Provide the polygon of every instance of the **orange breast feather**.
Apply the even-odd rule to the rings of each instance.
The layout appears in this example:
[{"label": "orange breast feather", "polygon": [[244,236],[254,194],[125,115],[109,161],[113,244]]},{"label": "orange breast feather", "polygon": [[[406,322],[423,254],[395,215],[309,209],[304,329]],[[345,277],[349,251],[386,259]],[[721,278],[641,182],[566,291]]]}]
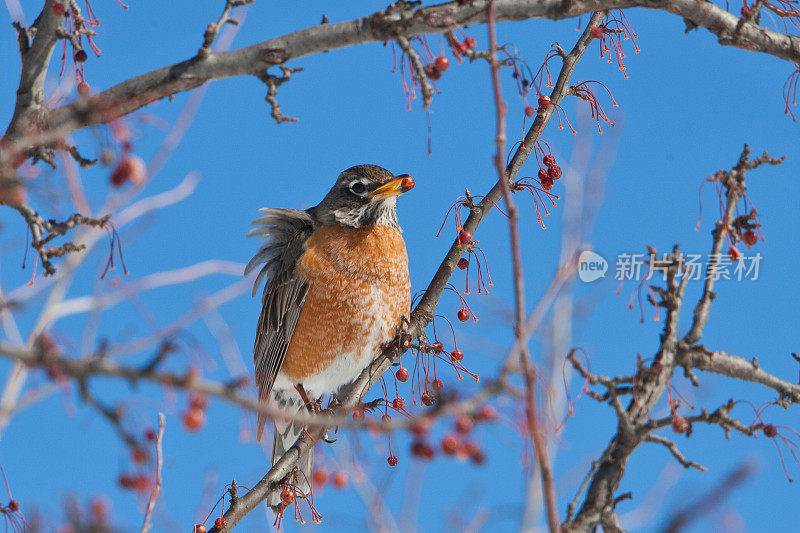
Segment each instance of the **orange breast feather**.
[{"label": "orange breast feather", "polygon": [[410,287],[406,249],[401,234],[392,228],[377,225],[361,229],[323,226],[317,229],[307,243],[307,249],[298,262],[298,274],[309,280],[309,291],[280,372],[294,382],[303,382],[306,377],[324,371],[341,353],[360,354],[354,362],[364,368],[378,351],[380,343],[391,339],[403,315],[408,316],[410,303]]}]

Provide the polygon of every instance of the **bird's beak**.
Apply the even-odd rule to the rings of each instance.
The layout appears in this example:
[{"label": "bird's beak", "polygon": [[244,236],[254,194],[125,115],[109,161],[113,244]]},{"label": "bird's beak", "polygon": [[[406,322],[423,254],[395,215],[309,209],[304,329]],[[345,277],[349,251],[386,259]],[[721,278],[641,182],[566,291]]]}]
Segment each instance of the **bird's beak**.
[{"label": "bird's beak", "polygon": [[373,190],[370,194],[371,198],[385,199],[398,196],[414,188],[414,180],[409,175],[405,174],[399,176],[383,185]]}]

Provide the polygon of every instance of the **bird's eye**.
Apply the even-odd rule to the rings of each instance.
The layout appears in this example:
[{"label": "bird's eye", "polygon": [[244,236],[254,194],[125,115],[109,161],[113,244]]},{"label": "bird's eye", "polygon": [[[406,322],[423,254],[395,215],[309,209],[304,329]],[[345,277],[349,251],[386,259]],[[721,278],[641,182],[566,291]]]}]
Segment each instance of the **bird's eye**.
[{"label": "bird's eye", "polygon": [[355,194],[359,195],[363,194],[366,190],[366,186],[362,182],[358,181],[353,183],[350,186],[350,191],[354,193]]}]

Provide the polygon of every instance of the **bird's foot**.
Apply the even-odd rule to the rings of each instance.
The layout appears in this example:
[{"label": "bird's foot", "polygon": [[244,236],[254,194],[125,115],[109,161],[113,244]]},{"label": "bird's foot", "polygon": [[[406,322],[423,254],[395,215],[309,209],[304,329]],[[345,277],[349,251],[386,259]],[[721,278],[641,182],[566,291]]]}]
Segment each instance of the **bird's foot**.
[{"label": "bird's foot", "polygon": [[302,384],[298,383],[295,388],[304,403],[304,405],[310,413],[314,414],[319,411],[315,409],[316,402],[311,402]]},{"label": "bird's foot", "polygon": [[[322,440],[327,443],[331,444],[335,442],[338,440],[334,438],[330,438],[326,432],[325,435],[322,436]],[[334,428],[334,433],[338,433],[338,426],[337,426],[335,427]]]}]

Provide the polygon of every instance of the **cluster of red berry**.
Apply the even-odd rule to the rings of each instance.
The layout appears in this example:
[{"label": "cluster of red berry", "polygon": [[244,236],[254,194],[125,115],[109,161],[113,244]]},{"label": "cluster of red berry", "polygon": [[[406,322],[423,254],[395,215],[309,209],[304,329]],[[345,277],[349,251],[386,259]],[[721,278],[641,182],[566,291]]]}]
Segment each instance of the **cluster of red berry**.
[{"label": "cluster of red berry", "polygon": [[450,64],[450,62],[448,58],[444,56],[439,56],[431,63],[425,66],[424,70],[426,75],[432,80],[435,81],[439,80],[441,77],[443,72],[447,70]]},{"label": "cluster of red berry", "polygon": [[[482,464],[485,460],[485,454],[479,445],[468,438],[477,423],[489,422],[497,419],[497,413],[491,406],[485,405],[472,413],[459,415],[454,421],[453,432],[447,433],[441,440],[439,445],[443,454],[447,456],[453,456],[460,459],[470,459],[476,464]],[[434,458],[436,454],[435,450],[427,441],[431,427],[431,422],[429,418],[422,418],[412,429],[415,436],[411,446],[412,455],[419,458],[429,460]]]},{"label": "cluster of red berry", "polygon": [[546,192],[552,189],[554,185],[554,180],[560,179],[562,175],[562,168],[556,165],[555,158],[550,154],[543,156],[542,161],[546,168],[540,169],[537,176],[541,184],[542,187]]},{"label": "cluster of red berry", "polygon": [[462,41],[453,40],[452,45],[453,50],[457,57],[461,56],[466,54],[468,50],[472,50],[476,48],[477,44],[475,39],[468,36]]},{"label": "cluster of red berry", "polygon": [[345,489],[348,483],[348,477],[346,473],[342,471],[337,471],[330,475],[324,468],[319,467],[313,470],[312,478],[315,488],[320,488],[329,483],[338,489]]},{"label": "cluster of red berry", "polygon": [[[132,153],[133,147],[130,130],[126,122],[122,119],[113,121],[110,125],[111,137],[120,147],[120,155],[110,177],[110,182],[114,188],[119,188],[130,182],[137,186],[144,183],[146,176],[146,165],[141,158]],[[101,153],[101,161],[106,165],[110,165],[115,160],[115,154],[113,148],[106,148]]]},{"label": "cluster of red berry", "polygon": [[87,52],[83,49],[82,40],[85,35],[89,46],[98,57],[101,50],[93,43],[92,36],[96,34],[91,28],[98,25],[99,21],[92,11],[90,3],[86,3],[88,18],[84,18],[76,4],[71,2],[69,6],[57,0],[51,5],[54,15],[64,17],[64,28],[72,37],[63,37],[62,55],[61,59],[62,65],[60,75],[63,74],[64,67],[66,62],[67,40],[72,47],[78,94],[82,97],[88,96],[90,92],[90,85],[85,81],[84,64],[88,58]]},{"label": "cluster of red berry", "polygon": [[121,473],[118,478],[118,483],[121,488],[131,490],[135,492],[143,493],[148,491],[151,488],[153,480],[149,475],[142,473]]},{"label": "cluster of red berry", "polygon": [[[216,518],[214,523],[216,528],[221,529],[227,527],[227,522],[223,516],[219,516],[221,517]],[[206,533],[208,528],[203,524],[196,524],[193,530],[193,533]]]}]

